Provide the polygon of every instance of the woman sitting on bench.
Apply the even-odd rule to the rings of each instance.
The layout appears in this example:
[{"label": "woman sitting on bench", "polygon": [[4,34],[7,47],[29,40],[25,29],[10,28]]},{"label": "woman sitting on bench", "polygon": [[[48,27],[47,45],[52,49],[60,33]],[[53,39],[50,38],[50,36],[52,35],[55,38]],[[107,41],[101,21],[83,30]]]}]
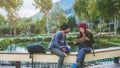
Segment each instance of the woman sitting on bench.
[{"label": "woman sitting on bench", "polygon": [[92,45],[94,41],[93,42],[93,37],[92,33],[88,30],[86,28],[86,22],[81,22],[79,25],[78,23],[79,33],[76,40],[75,38],[74,40],[74,44],[78,45],[79,49],[78,50],[78,55],[76,61],[77,62],[73,64],[72,67],[73,68],[84,68],[84,61],[85,55],[86,53],[90,53],[91,51]]}]

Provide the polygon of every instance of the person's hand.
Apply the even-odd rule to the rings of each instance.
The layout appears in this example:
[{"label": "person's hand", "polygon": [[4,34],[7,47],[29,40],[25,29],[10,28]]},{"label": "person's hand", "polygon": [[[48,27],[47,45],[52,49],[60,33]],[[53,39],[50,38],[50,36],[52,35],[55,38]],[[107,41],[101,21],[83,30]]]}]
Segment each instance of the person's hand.
[{"label": "person's hand", "polygon": [[88,37],[87,38],[83,32],[83,39],[89,41],[90,39]]},{"label": "person's hand", "polygon": [[68,46],[69,50],[71,47],[72,46]]},{"label": "person's hand", "polygon": [[65,57],[67,56],[67,54],[63,52]]},{"label": "person's hand", "polygon": [[73,41],[74,44],[76,44],[75,38]]},{"label": "person's hand", "polygon": [[85,40],[89,41],[90,39],[87,37],[85,37]]},{"label": "person's hand", "polygon": [[67,46],[70,50],[71,46],[67,44]]},{"label": "person's hand", "polygon": [[67,52],[66,51],[63,47],[62,50],[63,52]]},{"label": "person's hand", "polygon": [[83,34],[82,32],[83,36],[84,38],[85,36],[84,32]]},{"label": "person's hand", "polygon": [[74,39],[73,42],[75,44],[80,43],[86,41],[86,39],[87,38],[83,37],[79,39]]}]

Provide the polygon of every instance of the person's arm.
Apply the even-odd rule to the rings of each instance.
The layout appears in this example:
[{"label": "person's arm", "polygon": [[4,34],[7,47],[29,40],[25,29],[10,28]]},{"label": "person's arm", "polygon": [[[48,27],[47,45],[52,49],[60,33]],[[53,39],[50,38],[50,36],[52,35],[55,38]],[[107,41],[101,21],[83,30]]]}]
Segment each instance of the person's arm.
[{"label": "person's arm", "polygon": [[68,43],[66,41],[66,35],[65,37],[65,41],[64,45],[68,47],[70,47]]},{"label": "person's arm", "polygon": [[60,45],[62,51],[65,52],[66,52],[66,48],[68,48],[70,51],[70,46],[69,45],[66,41],[66,35],[62,38],[64,38],[64,43],[61,47]]},{"label": "person's arm", "polygon": [[62,35],[59,33],[58,32],[54,38],[54,43],[55,47],[58,47],[56,48],[61,49],[61,45],[60,45],[59,41]]},{"label": "person's arm", "polygon": [[[76,45],[85,41],[86,40],[85,37],[86,36],[84,36],[80,38],[80,34],[78,34],[77,37],[77,39],[75,39],[74,38],[73,43]],[[83,33],[83,35],[84,35],[84,34]]]},{"label": "person's arm", "polygon": [[86,40],[85,37],[81,37],[83,38],[76,39],[75,38],[73,42],[75,43],[73,44],[78,44],[84,42]]}]

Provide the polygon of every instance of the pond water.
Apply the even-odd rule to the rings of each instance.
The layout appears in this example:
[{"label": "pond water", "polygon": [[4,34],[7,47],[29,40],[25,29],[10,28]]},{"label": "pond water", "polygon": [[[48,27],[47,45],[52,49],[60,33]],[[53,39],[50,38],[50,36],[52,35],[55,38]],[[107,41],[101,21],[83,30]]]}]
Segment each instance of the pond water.
[{"label": "pond water", "polygon": [[[43,42],[45,43],[37,42],[25,42],[23,43],[14,43],[10,44],[2,50],[0,51],[27,51],[27,46],[31,45],[32,44],[36,44],[43,45],[48,51],[48,43],[50,42]],[[103,45],[95,43],[93,46],[94,46],[94,49],[98,49],[112,47],[118,47],[120,46],[112,45],[114,46],[108,45]],[[71,52],[73,52],[77,51],[78,47],[72,44],[71,48]]]},{"label": "pond water", "polygon": [[27,51],[27,46],[29,46],[31,44],[42,44],[38,42],[37,43],[29,42],[26,42],[22,43],[14,43],[10,44],[5,48],[1,51],[7,51],[5,52],[10,51],[23,51],[21,52]]}]

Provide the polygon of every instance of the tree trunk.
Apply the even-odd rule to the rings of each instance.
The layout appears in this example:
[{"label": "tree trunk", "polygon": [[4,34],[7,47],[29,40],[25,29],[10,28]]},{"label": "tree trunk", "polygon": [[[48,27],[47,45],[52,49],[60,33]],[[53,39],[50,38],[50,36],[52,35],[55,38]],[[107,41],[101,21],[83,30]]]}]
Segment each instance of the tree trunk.
[{"label": "tree trunk", "polygon": [[112,32],[110,31],[111,29],[111,22],[109,22],[109,32]]},{"label": "tree trunk", "polygon": [[103,19],[102,22],[102,29],[101,27],[102,31],[103,32],[104,32],[104,28],[105,30],[104,25],[105,19]]},{"label": "tree trunk", "polygon": [[49,11],[47,14],[47,26],[46,24],[47,30],[47,35],[50,36],[50,32],[48,19],[49,17]]},{"label": "tree trunk", "polygon": [[10,33],[10,37],[12,37],[12,30],[10,21],[9,20],[9,25]]},{"label": "tree trunk", "polygon": [[16,37],[16,28],[14,28],[14,37]]},{"label": "tree trunk", "polygon": [[117,21],[115,16],[114,21],[114,34],[116,37],[117,31]]},{"label": "tree trunk", "polygon": [[102,21],[100,16],[100,35],[102,31]]}]

